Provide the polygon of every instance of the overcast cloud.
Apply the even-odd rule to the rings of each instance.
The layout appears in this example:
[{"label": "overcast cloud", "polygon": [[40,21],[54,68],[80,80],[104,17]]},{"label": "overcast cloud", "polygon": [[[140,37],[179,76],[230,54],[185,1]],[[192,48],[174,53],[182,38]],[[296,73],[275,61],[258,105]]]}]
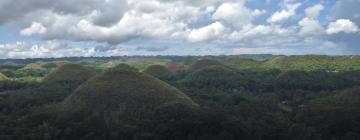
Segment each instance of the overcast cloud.
[{"label": "overcast cloud", "polygon": [[[360,0],[332,0],[326,1],[318,0],[314,1],[286,0],[195,0],[71,0],[0,0],[0,27],[7,30],[0,30],[0,58],[52,57],[75,56],[88,56],[135,55],[160,52],[181,55],[192,50],[196,46],[209,47],[201,50],[219,50],[225,54],[262,53],[287,54],[307,54],[311,53],[328,54],[359,54],[358,44],[360,44]],[[7,29],[15,31],[17,35],[12,37],[8,37],[10,33]],[[157,44],[150,44],[157,41]],[[29,38],[24,41],[23,38]],[[216,54],[220,53],[212,51]]]}]

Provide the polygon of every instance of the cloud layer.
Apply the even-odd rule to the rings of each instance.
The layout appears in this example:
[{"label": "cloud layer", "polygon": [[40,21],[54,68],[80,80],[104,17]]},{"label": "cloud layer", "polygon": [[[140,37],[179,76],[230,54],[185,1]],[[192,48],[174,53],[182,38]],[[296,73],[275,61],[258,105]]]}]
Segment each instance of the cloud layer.
[{"label": "cloud layer", "polygon": [[[20,36],[31,37],[36,36],[41,38],[41,43],[11,42],[2,41],[0,56],[5,57],[44,57],[48,56],[59,57],[64,53],[75,56],[80,54],[93,55],[101,53],[118,54],[125,54],[120,50],[112,49],[116,46],[127,44],[134,41],[143,42],[147,40],[167,40],[163,42],[186,42],[190,44],[214,44],[220,48],[229,50],[235,48],[239,50],[263,49],[266,54],[272,47],[273,53],[280,50],[276,46],[283,47],[295,47],[294,50],[311,42],[315,45],[332,42],[334,46],[342,46],[351,47],[358,42],[342,40],[334,40],[335,36],[346,36],[359,37],[360,11],[355,8],[348,12],[344,9],[360,3],[356,0],[345,0],[337,1],[331,4],[321,2],[309,3],[296,0],[277,0],[269,1],[263,6],[248,6],[255,1],[245,0],[197,0],[196,2],[189,0],[81,0],[74,1],[70,0],[53,1],[49,0],[1,0],[0,5],[0,26],[17,29]],[[102,44],[106,43],[101,47],[110,48],[106,51],[98,51],[103,50],[93,46],[77,50],[72,46],[61,44],[58,50],[51,47],[55,42],[89,42]],[[132,44],[134,50],[160,52],[172,47],[167,44],[145,48]]]}]

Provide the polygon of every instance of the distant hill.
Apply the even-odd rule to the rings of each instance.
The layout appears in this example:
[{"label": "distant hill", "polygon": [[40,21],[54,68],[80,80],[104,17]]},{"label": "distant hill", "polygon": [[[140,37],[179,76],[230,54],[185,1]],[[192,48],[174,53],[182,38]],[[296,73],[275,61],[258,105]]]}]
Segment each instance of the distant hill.
[{"label": "distant hill", "polygon": [[223,65],[223,64],[216,60],[206,59],[202,60],[200,60],[195,62],[195,63],[190,66],[189,71],[196,71],[206,67],[213,66],[219,66]]},{"label": "distant hill", "polygon": [[70,81],[84,81],[95,75],[96,73],[93,71],[78,64],[72,64],[68,63],[70,64],[64,64],[54,71],[47,75],[43,81],[46,82],[53,82]]},{"label": "distant hill", "polygon": [[331,72],[341,71],[360,70],[360,56],[332,56],[312,55],[306,55],[302,56],[280,56],[269,60],[264,63],[263,66],[265,68],[272,68],[284,70],[304,70],[309,71],[320,70],[333,71]]},{"label": "distant hill", "polygon": [[258,60],[250,59],[238,59],[230,58],[230,59],[226,61],[226,65],[227,65],[233,68],[238,69],[255,69],[253,68],[257,69],[260,68],[263,62]]},{"label": "distant hill", "polygon": [[236,72],[224,66],[220,65],[217,65],[213,66],[209,66],[196,71],[188,75],[183,81],[183,83],[187,85],[195,88],[204,89],[228,90],[232,90],[235,88],[236,82]]},{"label": "distant hill", "polygon": [[187,66],[181,63],[171,62],[170,62],[166,64],[166,66],[170,71],[175,72],[183,70],[185,70]]},{"label": "distant hill", "polygon": [[169,78],[172,74],[172,73],[167,67],[160,65],[154,65],[150,66],[143,72],[153,76],[158,78],[161,79],[166,78],[164,79]]},{"label": "distant hill", "polygon": [[129,65],[124,63],[121,63],[117,65],[108,69],[108,71],[125,71],[123,70],[132,71],[139,71],[139,70]]}]

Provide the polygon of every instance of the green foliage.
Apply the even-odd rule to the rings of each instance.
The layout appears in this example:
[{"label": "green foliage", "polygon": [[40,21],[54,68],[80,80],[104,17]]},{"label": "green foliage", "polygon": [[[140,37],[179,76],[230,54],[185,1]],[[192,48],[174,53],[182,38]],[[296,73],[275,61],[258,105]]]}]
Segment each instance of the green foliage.
[{"label": "green foliage", "polygon": [[123,63],[119,64],[114,67],[108,69],[108,71],[111,71],[109,72],[114,71],[139,71],[139,70],[127,64]]},{"label": "green foliage", "polygon": [[[246,55],[244,56],[191,56],[187,57],[173,56],[153,56],[145,57],[139,56],[100,58],[72,58],[36,60],[11,60],[14,62],[0,64],[0,71],[8,76],[8,80],[0,80],[0,139],[9,140],[18,139],[41,140],[55,139],[62,140],[118,140],[186,140],[235,140],[239,139],[252,140],[308,140],[319,139],[342,140],[360,140],[360,76],[358,56],[298,56]],[[19,72],[25,69],[45,71],[43,74],[33,74],[30,70],[19,76]],[[163,65],[176,64],[171,72]],[[52,71],[42,82],[35,82],[51,71]],[[61,60],[67,60],[82,65],[70,64]],[[167,73],[171,73],[170,78],[161,78]],[[186,68],[189,64],[194,64],[187,70],[176,70]],[[97,76],[88,67],[99,72]],[[138,69],[143,70],[148,67],[145,73],[140,73]],[[147,74],[155,75],[158,79]]]},{"label": "green foliage", "polygon": [[19,78],[20,77],[25,77],[29,76],[34,77],[42,77],[46,75],[50,70],[43,68],[40,64],[34,63],[30,64],[29,64],[22,68],[15,71],[15,76]]},{"label": "green foliage", "polygon": [[171,78],[173,74],[169,69],[164,66],[160,65],[154,65],[150,66],[143,72],[153,76],[158,78],[162,80],[166,80]]},{"label": "green foliage", "polygon": [[196,71],[190,74],[183,80],[183,84],[184,84],[189,87],[201,89],[218,90],[223,90],[230,91],[237,90],[237,81],[236,73],[232,70],[226,67],[219,65],[221,66],[208,66],[199,70]]},{"label": "green foliage", "polygon": [[95,72],[82,66],[78,64],[64,64],[54,71],[52,72],[44,78],[44,82],[54,82],[71,81],[84,81],[90,78],[96,74]]},{"label": "green foliage", "polygon": [[331,90],[342,89],[358,85],[360,84],[360,76],[358,71],[352,71],[336,73],[330,73],[323,71],[317,71],[309,72],[305,71],[291,70],[292,71],[287,71],[283,72],[277,77],[275,82],[274,83],[274,87],[279,90],[288,90],[292,91],[301,90],[319,91],[326,90]]},{"label": "green foliage", "polygon": [[260,68],[262,64],[262,63],[263,62],[252,59],[239,59],[231,58],[233,59],[229,59],[226,64],[231,67],[237,69],[241,70],[242,69],[260,69]]},{"label": "green foliage", "polygon": [[195,62],[195,63],[190,66],[189,71],[196,71],[209,66],[217,66],[221,65],[219,66],[224,65],[219,62],[215,60],[203,59],[205,60],[200,60]]},{"label": "green foliage", "polygon": [[360,121],[360,90],[359,86],[354,88],[348,89],[342,91],[330,93],[330,95],[319,98],[314,99],[305,104],[303,108],[300,108],[295,119],[297,124],[305,124],[304,128],[305,132],[298,134],[300,138],[309,137],[312,139],[317,139],[321,138],[326,139],[343,139],[352,138],[359,139]]},{"label": "green foliage", "polygon": [[360,70],[360,57],[358,56],[339,56],[337,57],[331,56],[311,55],[308,55],[304,56],[282,56],[271,59],[264,63],[263,66],[265,68],[272,68],[284,70],[296,70],[313,71],[322,70],[332,72],[345,71]]}]

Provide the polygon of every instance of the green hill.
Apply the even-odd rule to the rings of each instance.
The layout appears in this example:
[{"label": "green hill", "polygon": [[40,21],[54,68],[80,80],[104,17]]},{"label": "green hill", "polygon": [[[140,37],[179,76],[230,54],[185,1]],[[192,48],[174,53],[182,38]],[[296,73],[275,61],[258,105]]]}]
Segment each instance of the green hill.
[{"label": "green hill", "polygon": [[46,82],[52,82],[71,81],[85,81],[96,74],[95,72],[78,64],[63,64],[63,65],[59,67],[59,68],[47,75],[43,81]]},{"label": "green hill", "polygon": [[170,71],[175,72],[183,70],[185,70],[187,66],[181,63],[174,62],[170,62],[166,64],[166,66]]},{"label": "green hill", "polygon": [[139,119],[149,117],[154,113],[156,109],[165,105],[176,103],[183,104],[189,106],[198,106],[190,98],[176,88],[169,85],[164,82],[146,74],[134,71],[125,71],[111,71],[102,75],[96,76],[84,83],[72,94],[64,101],[65,108],[71,109],[98,114],[98,113],[111,112],[112,114],[116,114],[122,119]]},{"label": "green hill", "polygon": [[123,63],[119,64],[114,67],[108,69],[108,71],[122,71],[126,70],[131,71],[139,71],[139,70],[127,64]]},{"label": "green hill", "polygon": [[150,66],[143,72],[153,76],[158,78],[161,79],[166,79],[170,77],[171,75],[172,77],[172,72],[167,68],[165,66],[159,65],[154,65]]},{"label": "green hill", "polygon": [[229,59],[226,64],[227,65],[233,68],[241,70],[244,69],[256,69],[260,68],[260,67],[262,63],[262,62],[257,60],[251,59]]},{"label": "green hill", "polygon": [[203,89],[201,88],[209,89],[213,89],[220,90],[218,89],[225,90],[233,90],[236,84],[236,77],[237,77],[236,73],[232,70],[224,66],[208,66],[192,73],[186,77],[183,81],[186,85],[193,87]]},{"label": "green hill", "polygon": [[194,71],[210,66],[217,66],[221,65],[219,66],[224,65],[218,61],[214,60],[206,59],[203,60],[200,60],[191,65],[189,69],[190,71]]},{"label": "green hill", "polygon": [[280,56],[269,60],[264,63],[263,66],[265,68],[274,68],[284,70],[304,70],[309,71],[320,70],[333,71],[331,72],[341,71],[360,70],[360,56],[332,56],[312,55],[307,55],[303,56]]}]

